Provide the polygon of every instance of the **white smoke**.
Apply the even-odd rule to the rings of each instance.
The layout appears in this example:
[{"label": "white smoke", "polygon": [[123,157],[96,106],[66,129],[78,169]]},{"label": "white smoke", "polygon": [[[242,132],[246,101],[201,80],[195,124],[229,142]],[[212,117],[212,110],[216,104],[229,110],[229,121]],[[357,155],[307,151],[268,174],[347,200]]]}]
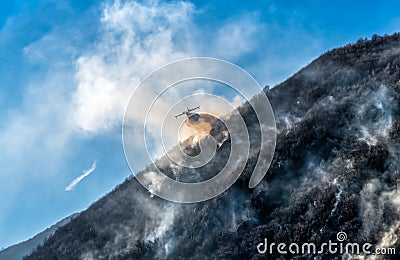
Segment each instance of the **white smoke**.
[{"label": "white smoke", "polygon": [[162,215],[154,226],[155,228],[148,233],[144,240],[145,241],[149,241],[153,242],[157,239],[158,239],[162,238],[172,225],[174,221],[176,212],[176,206],[173,204],[169,204],[162,210]]},{"label": "white smoke", "polygon": [[143,4],[133,1],[121,2],[117,1],[106,5],[101,19],[100,40],[93,50],[77,59],[77,69],[76,78],[78,82],[78,86],[73,96],[76,110],[75,116],[78,126],[85,131],[94,133],[109,129],[120,123],[129,98],[135,87],[144,76],[166,63],[193,55],[183,43],[173,40],[180,35],[184,35],[192,27],[190,18],[194,10],[194,5],[184,2]]},{"label": "white smoke", "polygon": [[[109,130],[121,124],[124,112],[130,96],[140,81],[147,75],[159,67],[174,61],[203,54],[204,50],[203,42],[199,40],[205,32],[201,31],[193,22],[193,17],[197,10],[191,2],[178,1],[169,3],[159,2],[116,1],[111,4],[106,4],[100,22],[99,41],[92,49],[78,58],[76,62],[76,74],[77,88],[73,94],[74,114],[76,122],[79,128],[86,132],[97,133]],[[240,41],[231,40],[236,57],[240,57],[255,47],[250,45],[258,29],[258,25],[250,20],[239,26],[236,22],[223,24],[223,28],[230,28],[240,34]],[[163,113],[173,105],[171,99],[165,98],[158,102],[160,107],[152,110],[160,111],[148,119],[157,124],[162,120]],[[172,90],[170,94],[175,97],[180,97],[202,91],[197,87],[178,90]],[[226,43],[224,47],[219,51],[211,53],[207,46],[207,53],[226,59]],[[140,97],[152,101],[155,97],[150,89],[148,90],[148,95]],[[244,101],[237,98],[240,96],[234,96],[231,101],[234,106]],[[202,99],[201,105],[205,108],[216,106]],[[248,48],[234,48],[238,42],[249,44]],[[217,36],[210,44],[218,46],[222,40]],[[248,28],[252,28],[250,34]]]},{"label": "white smoke", "polygon": [[342,187],[338,182],[336,177],[333,182],[334,185],[338,188],[338,192],[335,195],[335,201],[334,206],[330,214],[330,217],[332,217],[334,212],[336,211],[339,203],[340,203],[341,199],[341,195],[343,191]]},{"label": "white smoke", "polygon": [[391,205],[394,211],[390,213],[398,218],[400,214],[400,194],[397,188],[390,189],[377,179],[373,179],[365,185],[361,193],[361,206],[363,221],[364,236],[368,236],[373,233],[377,233],[383,230],[387,230],[382,235],[380,244],[387,246],[393,245],[396,242],[390,234],[399,232],[399,228],[398,221],[394,221],[388,228],[384,223],[384,214],[385,206]]},{"label": "white smoke", "polygon": [[388,227],[386,229],[381,238],[381,240],[378,246],[382,248],[385,248],[393,246],[397,241],[400,234],[400,222],[399,218],[400,212],[400,193],[398,189],[398,184],[397,186],[394,190],[388,191],[383,192],[382,195],[386,200],[389,203],[394,206],[395,210],[393,213],[397,215],[397,220],[396,220]]},{"label": "white smoke", "polygon": [[282,131],[286,131],[285,135],[286,133],[286,136],[289,132],[294,130],[296,126],[296,123],[300,122],[301,118],[290,114],[286,114],[284,115],[278,116],[276,120],[277,120],[277,124],[281,126],[279,130]]},{"label": "white smoke", "polygon": [[[377,91],[373,92],[369,97],[364,97],[367,99],[359,108],[358,115],[362,121],[360,128],[359,140],[366,142],[370,146],[375,146],[380,138],[386,139],[390,130],[392,126],[392,111],[395,105],[387,87],[382,84]],[[376,108],[379,112],[377,119],[371,122],[371,120],[366,120],[371,113],[372,108]]]}]

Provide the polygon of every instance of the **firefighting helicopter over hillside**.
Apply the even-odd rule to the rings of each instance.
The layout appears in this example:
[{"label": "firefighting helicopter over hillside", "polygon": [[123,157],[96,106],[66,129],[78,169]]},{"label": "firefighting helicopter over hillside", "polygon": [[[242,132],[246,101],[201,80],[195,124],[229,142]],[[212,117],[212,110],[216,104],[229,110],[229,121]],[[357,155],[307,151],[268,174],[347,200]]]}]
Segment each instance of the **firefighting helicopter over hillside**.
[{"label": "firefighting helicopter over hillside", "polygon": [[[197,109],[200,109],[200,106],[199,106],[189,109],[187,106],[187,110],[181,113],[182,114],[175,115],[176,120],[179,116],[186,115],[188,119],[197,121],[200,116],[201,115],[194,113],[190,113],[193,111]],[[191,118],[192,117],[194,118]]]},{"label": "firefighting helicopter over hillside", "polygon": [[186,127],[186,134],[184,134],[185,138],[189,138],[193,140],[194,143],[196,143],[200,140],[207,135],[212,135],[216,139],[218,148],[229,138],[229,134],[225,125],[222,121],[213,115],[208,113],[202,112],[195,113],[194,110],[200,109],[200,105],[196,107],[192,108],[187,107],[186,111],[174,116],[176,119],[181,116],[186,115],[186,120],[185,118],[184,124]]}]

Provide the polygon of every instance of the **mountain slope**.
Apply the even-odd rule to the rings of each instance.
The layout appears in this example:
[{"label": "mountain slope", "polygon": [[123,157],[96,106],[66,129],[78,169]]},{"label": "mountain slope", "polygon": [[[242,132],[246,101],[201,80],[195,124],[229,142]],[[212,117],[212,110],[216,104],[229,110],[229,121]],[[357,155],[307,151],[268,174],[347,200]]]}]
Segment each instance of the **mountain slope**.
[{"label": "mountain slope", "polygon": [[[338,232],[346,232],[349,242],[366,242],[383,247],[394,247],[400,253],[400,243],[397,239],[400,225],[400,195],[398,189],[400,149],[399,131],[400,69],[400,33],[384,37],[374,36],[371,41],[360,40],[355,44],[327,52],[284,82],[272,89],[266,91],[275,113],[278,127],[277,145],[273,162],[264,180],[254,189],[247,189],[248,181],[257,158],[260,145],[258,123],[252,110],[246,104],[238,108],[246,122],[252,142],[249,160],[244,173],[236,183],[222,195],[202,203],[184,205],[171,203],[152,196],[134,179],[128,179],[109,194],[94,204],[58,231],[26,259],[140,259],[163,258],[176,259],[199,258],[210,259],[261,258],[265,257],[257,252],[257,245],[266,238],[270,241],[290,243],[312,242],[319,244],[335,239]],[[166,171],[172,174],[207,174],[215,167],[222,164],[228,155],[229,148],[223,145],[218,152],[213,165],[194,171],[163,165]],[[320,257],[329,259],[333,256],[325,252]],[[275,251],[271,256],[275,258],[281,256]],[[312,254],[299,254],[309,258]]]},{"label": "mountain slope", "polygon": [[53,225],[48,228],[42,232],[27,240],[17,244],[9,247],[1,251],[0,252],[0,260],[20,260],[26,255],[30,254],[40,245],[55,232],[58,228],[66,224],[80,213],[76,213],[72,215],[65,218]]}]

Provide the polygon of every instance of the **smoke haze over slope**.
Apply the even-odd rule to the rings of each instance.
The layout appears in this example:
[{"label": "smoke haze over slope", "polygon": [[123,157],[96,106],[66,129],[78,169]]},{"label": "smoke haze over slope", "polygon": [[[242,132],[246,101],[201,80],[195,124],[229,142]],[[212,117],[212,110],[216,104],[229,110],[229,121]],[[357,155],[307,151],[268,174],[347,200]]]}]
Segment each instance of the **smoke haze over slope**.
[{"label": "smoke haze over slope", "polygon": [[[399,131],[400,67],[400,34],[382,37],[376,36],[370,41],[361,40],[354,44],[327,52],[284,82],[272,89],[265,90],[274,110],[278,128],[277,145],[272,165],[263,181],[253,189],[248,189],[248,182],[260,148],[259,127],[254,113],[246,103],[238,108],[247,125],[251,139],[250,155],[244,173],[232,187],[221,195],[209,201],[188,205],[172,203],[150,195],[134,178],[128,179],[109,194],[98,201],[58,231],[26,259],[143,259],[158,258],[181,259],[227,259],[238,258],[259,259],[265,257],[258,254],[256,246],[266,238],[270,241],[289,243],[313,242],[319,244],[335,239],[338,232],[346,232],[350,242],[368,242],[377,246],[394,247],[400,253],[400,242],[397,238],[400,226],[400,195],[398,189],[400,149]],[[172,175],[207,177],[223,164],[229,154],[229,147],[227,141],[217,153],[211,164],[195,170],[162,165]],[[333,255],[320,255],[328,260]]]}]

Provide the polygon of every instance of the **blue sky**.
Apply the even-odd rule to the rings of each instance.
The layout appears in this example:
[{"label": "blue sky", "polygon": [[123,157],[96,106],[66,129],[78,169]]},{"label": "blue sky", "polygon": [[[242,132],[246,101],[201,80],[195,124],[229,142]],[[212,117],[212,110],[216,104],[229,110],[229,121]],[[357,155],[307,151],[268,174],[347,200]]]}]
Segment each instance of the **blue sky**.
[{"label": "blue sky", "polygon": [[[25,240],[66,216],[84,209],[111,190],[131,174],[124,157],[121,141],[121,122],[127,99],[136,85],[144,76],[165,63],[186,57],[207,56],[221,58],[235,63],[248,71],[262,85],[276,85],[327,50],[377,34],[390,34],[400,30],[400,4],[396,1],[362,1],[350,3],[346,1],[172,1],[118,1],[34,0],[28,1],[1,1],[0,6],[0,148],[0,248]],[[69,191],[64,188],[96,163],[96,167],[90,174]],[[143,168],[147,162],[139,153],[136,170]]]}]

